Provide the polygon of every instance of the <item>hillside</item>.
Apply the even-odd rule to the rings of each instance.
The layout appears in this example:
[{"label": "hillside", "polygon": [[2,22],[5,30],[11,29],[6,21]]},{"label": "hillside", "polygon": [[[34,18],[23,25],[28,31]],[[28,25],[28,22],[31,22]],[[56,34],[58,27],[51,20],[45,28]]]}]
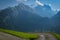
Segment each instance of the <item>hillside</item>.
[{"label": "hillside", "polygon": [[[32,9],[26,5],[22,4],[18,4],[20,5],[14,7],[10,7],[0,11],[0,13],[1,17],[0,15],[1,22],[0,26],[1,24],[0,28],[3,28],[13,30],[25,32],[36,32],[34,31],[40,32],[51,31],[52,29],[51,30],[52,27],[48,25],[50,25],[49,20],[49,18],[47,17],[42,17],[38,15],[36,14],[38,13],[34,13],[33,9]],[[49,26],[49,27],[48,28],[48,26]]]},{"label": "hillside", "polygon": [[54,30],[53,31],[60,34],[60,30],[59,32],[60,28],[60,11],[58,11],[56,15],[52,17],[50,21],[52,22],[51,25],[53,26]]},{"label": "hillside", "polygon": [[[37,12],[36,14],[33,9],[28,6],[23,4],[24,3],[22,3],[18,5],[13,7],[9,7],[5,9],[0,11],[0,28],[3,28],[17,31],[24,32],[53,32],[60,33],[59,31],[60,29],[59,25],[60,27],[60,22],[59,19],[60,21],[60,16],[58,12],[55,16],[54,16],[51,18],[46,17],[42,17],[38,15],[37,16]],[[47,6],[46,4],[45,6]],[[49,9],[50,9],[50,8],[49,7]],[[42,12],[42,11],[41,10],[41,12]]]},{"label": "hillside", "polygon": [[[0,15],[1,22],[0,26],[1,25],[0,27],[3,28],[14,30],[18,31],[29,32],[33,32],[39,28],[41,28],[42,25],[41,24],[45,23],[42,21],[44,21],[42,17],[33,12],[32,9],[27,6],[23,4],[19,4],[18,6],[7,8],[1,11],[0,10],[1,17]],[[32,11],[32,12],[31,13],[31,11]],[[33,30],[33,28],[34,28],[34,29]],[[23,29],[23,30],[22,31],[22,29]]]}]

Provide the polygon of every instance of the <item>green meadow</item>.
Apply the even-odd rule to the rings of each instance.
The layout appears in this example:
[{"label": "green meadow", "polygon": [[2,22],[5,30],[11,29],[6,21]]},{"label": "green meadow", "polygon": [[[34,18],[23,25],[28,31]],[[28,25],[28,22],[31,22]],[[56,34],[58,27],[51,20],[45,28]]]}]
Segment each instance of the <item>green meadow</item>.
[{"label": "green meadow", "polygon": [[30,33],[20,32],[14,31],[12,30],[0,29],[0,32],[2,32],[10,34],[14,36],[16,36],[20,38],[28,39],[32,39],[30,38],[35,39],[39,36],[38,35],[34,33]]}]

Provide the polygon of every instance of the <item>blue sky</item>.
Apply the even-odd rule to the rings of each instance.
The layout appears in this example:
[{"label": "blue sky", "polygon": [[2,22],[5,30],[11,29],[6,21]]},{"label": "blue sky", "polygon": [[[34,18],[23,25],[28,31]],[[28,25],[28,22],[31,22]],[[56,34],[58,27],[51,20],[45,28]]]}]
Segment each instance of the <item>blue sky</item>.
[{"label": "blue sky", "polygon": [[[60,0],[37,0],[43,4],[48,4],[49,5],[50,4],[52,8],[56,9],[60,9]],[[8,6],[12,6],[17,4],[17,1],[23,1],[21,0],[0,0],[0,9]],[[34,4],[36,0],[24,0],[25,2],[24,3],[28,5]]]},{"label": "blue sky", "polygon": [[47,4],[51,4],[51,6],[55,9],[60,9],[60,0],[40,0],[42,3]]},{"label": "blue sky", "polygon": [[0,9],[3,9],[9,6],[9,7],[12,6],[16,5],[18,3],[14,0],[0,0]]},{"label": "blue sky", "polygon": [[[43,4],[45,4],[49,5],[50,4],[53,9],[57,9],[60,10],[60,0],[37,0]],[[34,3],[35,0],[27,0],[26,4],[30,4],[29,5]]]}]

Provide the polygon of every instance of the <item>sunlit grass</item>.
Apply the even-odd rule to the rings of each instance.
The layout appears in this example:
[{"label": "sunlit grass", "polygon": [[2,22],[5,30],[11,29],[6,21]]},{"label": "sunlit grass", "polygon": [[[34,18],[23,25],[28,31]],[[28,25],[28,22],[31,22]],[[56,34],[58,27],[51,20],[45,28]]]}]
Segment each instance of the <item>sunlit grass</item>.
[{"label": "sunlit grass", "polygon": [[12,30],[0,29],[1,32],[3,32],[13,35],[18,37],[27,39],[34,38],[34,39],[38,37],[38,35],[33,33],[27,33],[14,31]]}]

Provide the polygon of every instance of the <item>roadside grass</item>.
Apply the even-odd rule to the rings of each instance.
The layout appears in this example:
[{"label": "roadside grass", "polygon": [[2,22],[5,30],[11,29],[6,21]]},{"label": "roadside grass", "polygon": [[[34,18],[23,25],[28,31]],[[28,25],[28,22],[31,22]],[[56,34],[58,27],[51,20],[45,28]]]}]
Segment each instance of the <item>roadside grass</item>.
[{"label": "roadside grass", "polygon": [[29,33],[19,32],[11,30],[4,29],[0,29],[0,32],[2,32],[10,34],[16,36],[20,38],[29,39],[35,39],[39,36],[37,34],[33,33]]},{"label": "roadside grass", "polygon": [[[15,31],[11,30],[3,29],[0,28],[0,32],[2,32],[10,34],[14,36],[16,36],[20,38],[27,39],[25,40],[29,40],[33,39],[33,40],[37,38],[38,38],[38,34],[34,33],[28,33]],[[60,40],[60,34],[55,33],[51,32],[48,32],[46,33],[50,33],[58,39],[56,40]]]},{"label": "roadside grass", "polygon": [[58,39],[56,40],[60,40],[60,34],[54,33],[50,33],[53,35]]}]

